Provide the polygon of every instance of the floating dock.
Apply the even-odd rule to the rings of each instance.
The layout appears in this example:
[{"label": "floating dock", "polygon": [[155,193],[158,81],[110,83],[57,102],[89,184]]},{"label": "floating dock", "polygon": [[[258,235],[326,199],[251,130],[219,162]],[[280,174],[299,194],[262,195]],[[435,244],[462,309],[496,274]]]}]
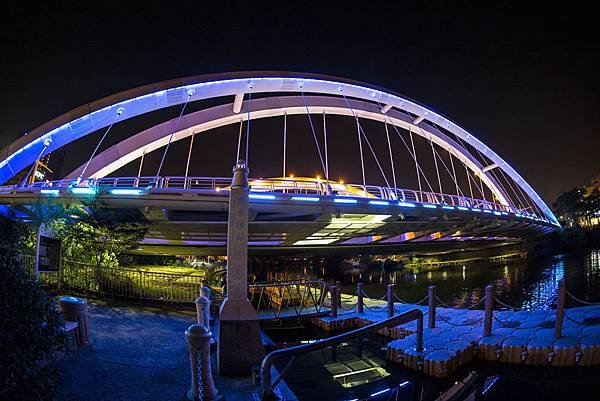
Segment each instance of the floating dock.
[{"label": "floating dock", "polygon": [[[387,359],[414,370],[422,370],[425,374],[436,377],[445,377],[475,358],[506,363],[540,366],[583,366],[600,365],[600,305],[565,308],[561,336],[555,339],[555,325],[557,314],[555,310],[526,311],[513,311],[509,310],[493,311],[492,317],[491,334],[484,336],[485,310],[436,307],[434,327],[424,328],[423,339],[424,352],[419,355],[415,350],[417,321],[395,327],[382,330],[378,333],[391,339],[387,346]],[[358,301],[356,296],[343,299],[340,308],[340,314],[336,317],[328,316],[311,318],[313,324],[327,331],[347,330],[372,324],[388,318],[388,302],[368,299],[364,301],[364,312],[360,313],[351,307]],[[415,304],[393,303],[394,315],[416,308],[420,309],[428,320],[429,307]],[[344,306],[348,306],[349,311],[344,312]]]}]

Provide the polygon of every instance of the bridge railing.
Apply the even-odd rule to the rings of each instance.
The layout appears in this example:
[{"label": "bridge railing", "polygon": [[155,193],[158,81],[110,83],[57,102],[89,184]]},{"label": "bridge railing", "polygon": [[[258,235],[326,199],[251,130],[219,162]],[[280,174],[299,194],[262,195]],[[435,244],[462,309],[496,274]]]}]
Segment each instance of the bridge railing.
[{"label": "bridge railing", "polygon": [[284,317],[298,316],[328,312],[331,306],[331,295],[328,284],[320,280],[292,280],[294,281],[274,282],[264,282],[251,284],[248,289],[250,301],[257,311],[259,317],[278,319]]},{"label": "bridge railing", "polygon": [[[354,184],[344,184],[319,180],[314,180],[287,178],[279,179],[249,179],[252,192],[265,192],[298,194],[329,195],[376,198],[387,200],[394,200],[460,207],[467,207],[493,211],[531,214],[526,211],[510,205],[505,205],[483,199],[471,198],[465,196],[390,187]],[[91,178],[83,181],[78,185],[115,188],[146,188],[221,191],[229,187],[231,179],[227,177],[166,176],[162,177],[143,176],[141,177],[117,177]],[[44,188],[48,187],[63,188],[73,185],[74,181],[70,180],[59,180],[48,182],[37,182],[16,187],[21,189],[32,188]]]}]

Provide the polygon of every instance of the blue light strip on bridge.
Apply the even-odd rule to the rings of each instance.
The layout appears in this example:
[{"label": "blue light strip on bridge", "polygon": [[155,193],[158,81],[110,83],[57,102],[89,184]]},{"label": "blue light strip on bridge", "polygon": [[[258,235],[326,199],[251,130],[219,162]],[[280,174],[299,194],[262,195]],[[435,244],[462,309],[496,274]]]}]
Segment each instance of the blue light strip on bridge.
[{"label": "blue light strip on bridge", "polygon": [[384,201],[370,200],[372,201],[367,202],[372,205],[383,206],[388,206],[390,202]]},{"label": "blue light strip on bridge", "polygon": [[436,205],[428,204],[422,204],[423,207],[432,209],[436,209],[437,207]]},{"label": "blue light strip on bridge", "polygon": [[277,198],[273,195],[259,194],[250,193],[252,194],[249,194],[249,199],[268,200],[274,200]]},{"label": "blue light strip on bridge", "polygon": [[417,206],[413,203],[407,202],[398,202],[398,206],[405,207],[409,207],[414,208]]},{"label": "blue light strip on bridge", "polygon": [[79,195],[91,195],[96,193],[96,189],[92,187],[71,187],[70,190],[71,193]]},{"label": "blue light strip on bridge", "polygon": [[335,198],[334,201],[336,203],[341,203],[356,204],[357,202],[357,200],[356,199],[348,198]]},{"label": "blue light strip on bridge", "polygon": [[131,195],[138,196],[143,194],[143,190],[141,189],[129,188],[131,189],[121,188],[113,188],[115,189],[110,189],[108,190],[110,194],[117,195]]},{"label": "blue light strip on bridge", "polygon": [[291,198],[293,199],[291,200],[298,201],[302,201],[317,202],[321,199],[317,197],[295,196]]},{"label": "blue light strip on bridge", "polygon": [[41,189],[40,192],[41,194],[48,195],[56,196],[60,194],[58,193],[61,192],[57,189]]}]

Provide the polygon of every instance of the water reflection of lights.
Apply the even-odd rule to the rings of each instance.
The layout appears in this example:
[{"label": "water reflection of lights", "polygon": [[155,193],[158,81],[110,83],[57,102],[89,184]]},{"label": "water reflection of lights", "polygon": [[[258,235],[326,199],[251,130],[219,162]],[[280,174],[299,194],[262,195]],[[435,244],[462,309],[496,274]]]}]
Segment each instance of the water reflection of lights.
[{"label": "water reflection of lights", "polygon": [[430,281],[432,278],[432,272],[430,272],[432,271],[428,272],[427,276]]},{"label": "water reflection of lights", "polygon": [[542,310],[551,309],[557,298],[558,288],[558,281],[564,278],[564,260],[561,258],[555,261],[551,266],[543,271],[541,275],[541,279],[532,285],[528,290],[524,291],[527,294],[529,294],[527,299],[523,303],[522,308],[529,310]]},{"label": "water reflection of lights", "polygon": [[446,280],[447,278],[447,271],[443,271],[442,274],[443,279]]},{"label": "water reflection of lights", "polygon": [[466,266],[462,266],[462,278],[464,282],[466,279]]}]

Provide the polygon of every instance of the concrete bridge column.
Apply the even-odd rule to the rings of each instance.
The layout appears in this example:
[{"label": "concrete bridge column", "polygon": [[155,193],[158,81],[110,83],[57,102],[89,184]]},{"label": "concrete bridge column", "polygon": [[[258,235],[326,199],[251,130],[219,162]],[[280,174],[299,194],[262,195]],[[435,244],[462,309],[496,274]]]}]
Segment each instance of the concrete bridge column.
[{"label": "concrete bridge column", "polygon": [[248,172],[245,161],[239,160],[233,170],[233,177],[230,193],[229,206],[227,250],[227,296],[220,309],[218,352],[218,366],[219,374],[227,376],[250,376],[252,366],[260,364],[264,354],[256,312],[247,298],[248,287],[247,278],[248,226],[249,197]]}]

